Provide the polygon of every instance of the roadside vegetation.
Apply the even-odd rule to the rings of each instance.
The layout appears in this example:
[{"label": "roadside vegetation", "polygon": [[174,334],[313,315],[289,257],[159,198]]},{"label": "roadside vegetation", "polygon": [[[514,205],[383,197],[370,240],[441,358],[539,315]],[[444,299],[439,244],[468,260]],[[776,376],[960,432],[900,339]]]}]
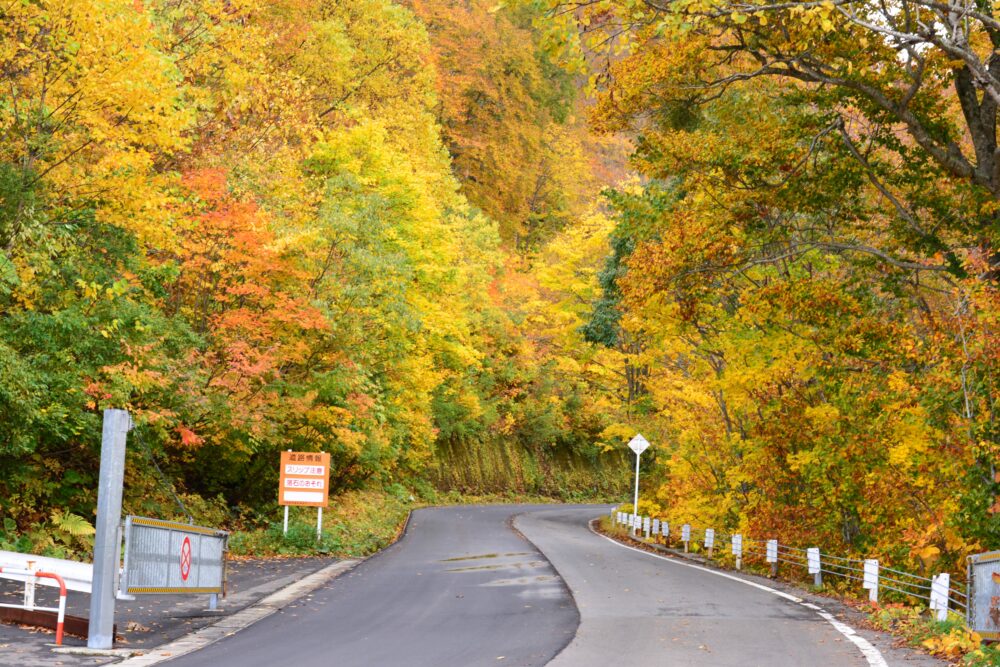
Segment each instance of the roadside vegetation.
[{"label": "roadside vegetation", "polygon": [[659,515],[746,534],[772,533],[834,553],[872,555],[911,572],[963,574],[967,555],[1000,546],[998,375],[1000,364],[1000,167],[996,133],[1000,80],[985,66],[999,40],[993,19],[969,18],[957,52],[897,21],[935,8],[921,5],[865,23],[844,3],[729,4],[724,0],[566,2],[562,0],[216,0],[165,1],[39,0],[0,7],[0,538],[8,548],[86,558],[95,503],[102,409],[127,408],[135,419],[127,463],[125,511],[229,527],[240,554],[309,554],[308,521],[297,518],[288,539],[275,537],[278,454],[285,449],[330,452],[332,508],[318,549],[331,554],[365,554],[390,540],[409,504],[478,497],[600,499],[628,494],[633,459],[623,445],[640,430],[654,446],[643,457],[643,495]]}]

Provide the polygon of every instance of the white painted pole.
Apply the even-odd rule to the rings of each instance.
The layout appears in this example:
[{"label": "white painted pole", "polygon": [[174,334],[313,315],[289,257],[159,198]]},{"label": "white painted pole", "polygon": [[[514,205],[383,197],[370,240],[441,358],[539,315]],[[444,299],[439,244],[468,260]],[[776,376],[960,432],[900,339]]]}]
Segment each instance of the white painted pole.
[{"label": "white painted pole", "polygon": [[[637,453],[636,456],[635,479],[634,494],[634,514],[638,515],[638,504],[639,482],[639,466],[641,453]],[[634,524],[632,534],[637,535],[637,528]]]},{"label": "white painted pole", "polygon": [[[284,508],[283,531],[283,536],[287,536],[288,525],[289,519],[289,506],[285,504]],[[279,501],[283,492],[279,489]],[[288,449],[285,451],[291,452],[293,449]]]},{"label": "white painted pole", "polygon": [[322,530],[322,523],[323,507],[317,507],[317,541],[321,540]]},{"label": "white painted pole", "polygon": [[932,576],[932,581],[929,601],[931,610],[934,610],[936,620],[941,621],[946,621],[948,616],[950,585],[950,573],[942,573],[937,575]]}]

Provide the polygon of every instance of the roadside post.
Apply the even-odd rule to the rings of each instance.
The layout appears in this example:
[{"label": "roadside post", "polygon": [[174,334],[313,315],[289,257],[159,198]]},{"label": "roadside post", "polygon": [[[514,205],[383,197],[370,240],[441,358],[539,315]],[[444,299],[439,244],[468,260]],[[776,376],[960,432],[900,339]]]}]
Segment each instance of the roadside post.
[{"label": "roadside post", "polygon": [[766,562],[770,563],[770,575],[773,579],[777,577],[778,569],[778,541],[775,539],[771,539],[766,541]]},{"label": "roadside post", "polygon": [[707,550],[707,554],[709,559],[713,558],[714,542],[715,533],[714,529],[709,528],[705,530],[705,535],[704,544]]},{"label": "roadside post", "polygon": [[682,533],[681,540],[684,546],[684,551],[686,554],[689,550],[689,546],[691,530],[691,526],[686,523],[682,525]]},{"label": "roadside post", "polygon": [[932,577],[929,605],[929,609],[934,610],[936,620],[941,621],[947,621],[949,603],[950,573],[941,573]]},{"label": "roadside post", "polygon": [[281,452],[279,480],[279,505],[284,506],[283,534],[287,535],[289,506],[317,507],[317,540],[321,540],[322,530],[322,511],[328,506],[330,454],[325,452],[296,452],[287,450]]},{"label": "roadside post", "polygon": [[817,588],[822,586],[822,578],[820,552],[819,548],[815,547],[807,548],[807,561],[808,573],[814,575],[814,584]]},{"label": "roadside post", "polygon": [[87,645],[89,649],[112,649],[115,605],[115,591],[119,560],[119,525],[121,513],[127,432],[133,427],[128,411],[116,409],[104,410],[93,565],[93,575]]},{"label": "roadside post", "polygon": [[[639,475],[639,469],[641,453],[649,447],[649,442],[640,434],[636,434],[628,444],[629,448],[636,454],[634,497],[633,512],[638,514]],[[637,535],[637,527],[633,524],[632,534]]]},{"label": "roadside post", "polygon": [[874,603],[878,601],[879,573],[879,562],[875,559],[865,559],[864,564],[863,579],[862,588],[869,590],[869,600]]},{"label": "roadside post", "polygon": [[651,521],[649,516],[643,518],[643,530],[645,539],[649,539],[650,535],[651,525]]},{"label": "roadside post", "polygon": [[652,524],[652,533],[655,542],[656,536],[660,535],[660,521],[658,518],[654,518]]},{"label": "roadside post", "polygon": [[742,552],[742,534],[734,534],[731,538],[731,545],[732,553],[735,558],[735,564],[736,570],[741,570]]}]

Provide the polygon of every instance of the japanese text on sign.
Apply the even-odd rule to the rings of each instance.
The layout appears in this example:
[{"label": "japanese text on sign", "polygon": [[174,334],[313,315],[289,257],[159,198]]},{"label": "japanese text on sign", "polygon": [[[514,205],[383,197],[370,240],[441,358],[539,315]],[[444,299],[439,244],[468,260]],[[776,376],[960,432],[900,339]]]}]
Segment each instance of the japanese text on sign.
[{"label": "japanese text on sign", "polygon": [[279,505],[291,505],[317,507],[328,507],[328,487],[330,454],[323,452],[294,452],[286,451],[280,454]]}]

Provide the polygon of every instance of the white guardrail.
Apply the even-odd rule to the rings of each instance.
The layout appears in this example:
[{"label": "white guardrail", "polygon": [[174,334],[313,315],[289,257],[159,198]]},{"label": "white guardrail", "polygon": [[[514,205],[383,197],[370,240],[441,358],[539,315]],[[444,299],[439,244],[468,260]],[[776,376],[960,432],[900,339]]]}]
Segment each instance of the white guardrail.
[{"label": "white guardrail", "polygon": [[[770,565],[772,575],[777,575],[778,563],[785,563],[802,569],[813,576],[815,585],[821,585],[823,574],[860,582],[861,587],[869,592],[869,600],[877,603],[880,589],[890,590],[926,602],[938,620],[946,620],[949,608],[968,618],[969,601],[967,589],[952,582],[949,572],[940,573],[929,578],[880,565],[877,559],[854,559],[822,553],[818,547],[800,548],[780,543],[778,539],[754,540],[740,534],[721,534],[710,528],[695,528],[686,523],[681,526],[681,540],[687,553],[691,542],[701,542],[710,556],[719,539],[728,540],[737,569],[741,569],[744,556],[758,557]],[[614,523],[628,528],[634,533],[641,529],[647,540],[659,536],[670,538],[670,522],[613,510],[611,517]]]},{"label": "white guardrail", "polygon": [[[92,573],[93,569],[91,564],[15,552],[0,551],[0,578],[7,579],[24,583],[24,595],[22,604],[0,603],[0,607],[23,609],[30,611],[46,611],[56,613],[56,644],[61,646],[63,638],[67,591],[71,590],[89,594],[91,590]],[[35,589],[37,585],[60,588],[58,607],[45,607],[37,605],[35,601]]]},{"label": "white guardrail", "polygon": [[[0,567],[7,567],[24,570],[40,570],[58,573],[62,577],[68,590],[91,594],[91,585],[93,573],[93,564],[14,552],[0,551]],[[27,583],[35,578],[27,574],[16,574],[4,571],[3,578]],[[58,587],[58,583],[50,579],[35,582],[42,585]]]}]

